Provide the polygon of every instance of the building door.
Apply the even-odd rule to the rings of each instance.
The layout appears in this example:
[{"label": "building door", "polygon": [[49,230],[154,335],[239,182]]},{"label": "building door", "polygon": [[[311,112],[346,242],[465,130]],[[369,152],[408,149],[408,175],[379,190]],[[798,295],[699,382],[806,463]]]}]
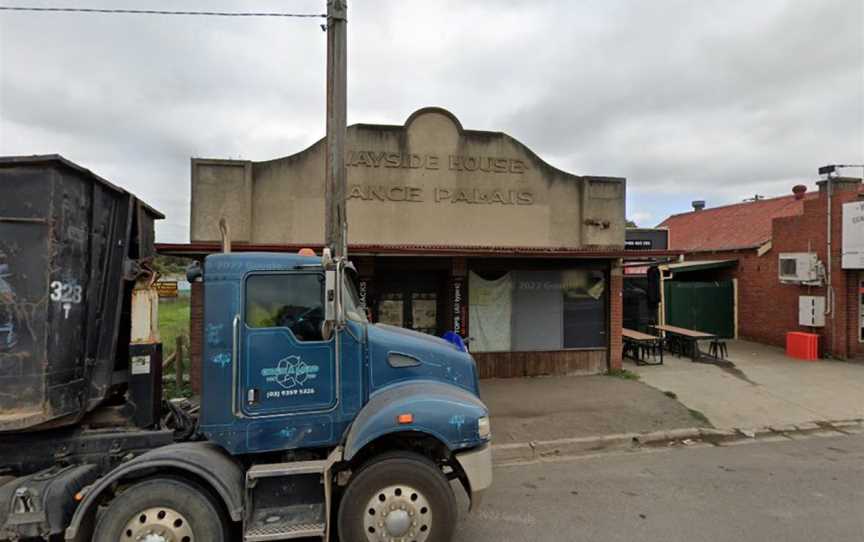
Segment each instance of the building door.
[{"label": "building door", "polygon": [[447,313],[442,305],[445,299],[443,289],[445,277],[438,273],[414,273],[409,277],[391,277],[383,276],[377,279],[379,286],[379,292],[375,314],[375,322],[411,329],[432,335],[441,335],[444,331],[443,315]]},{"label": "building door", "polygon": [[734,338],[734,286],[732,280],[709,282],[689,282],[669,280],[664,282],[665,315],[667,324],[718,335],[719,337]]}]

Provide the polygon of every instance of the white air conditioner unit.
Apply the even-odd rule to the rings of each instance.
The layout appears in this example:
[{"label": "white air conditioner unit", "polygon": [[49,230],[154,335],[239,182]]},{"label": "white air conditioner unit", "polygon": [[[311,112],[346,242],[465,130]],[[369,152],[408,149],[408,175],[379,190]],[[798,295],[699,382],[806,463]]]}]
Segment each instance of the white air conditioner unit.
[{"label": "white air conditioner unit", "polygon": [[823,266],[815,253],[781,253],[779,256],[779,264],[778,266],[780,282],[784,283],[799,284],[815,286],[821,285],[824,272]]}]

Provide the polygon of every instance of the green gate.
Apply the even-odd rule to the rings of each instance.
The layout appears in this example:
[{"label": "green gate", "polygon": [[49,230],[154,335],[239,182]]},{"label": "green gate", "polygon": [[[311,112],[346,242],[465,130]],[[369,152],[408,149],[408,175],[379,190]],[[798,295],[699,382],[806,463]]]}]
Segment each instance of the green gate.
[{"label": "green gate", "polygon": [[665,317],[667,324],[718,335],[719,337],[734,338],[734,288],[732,280],[709,282],[687,282],[668,280],[664,282]]}]

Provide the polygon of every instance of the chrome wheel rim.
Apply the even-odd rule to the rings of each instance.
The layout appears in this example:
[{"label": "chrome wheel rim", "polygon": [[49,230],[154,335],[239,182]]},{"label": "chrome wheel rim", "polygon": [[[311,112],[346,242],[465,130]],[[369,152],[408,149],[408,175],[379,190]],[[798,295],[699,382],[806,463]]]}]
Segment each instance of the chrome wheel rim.
[{"label": "chrome wheel rim", "polygon": [[121,534],[120,542],[194,542],[194,536],[190,524],[182,514],[168,507],[156,507],[144,510],[136,514],[128,521]]},{"label": "chrome wheel rim", "polygon": [[368,542],[424,542],[429,536],[432,525],[432,510],[428,500],[421,492],[408,485],[393,485],[375,492],[367,504],[364,514],[364,532]]}]

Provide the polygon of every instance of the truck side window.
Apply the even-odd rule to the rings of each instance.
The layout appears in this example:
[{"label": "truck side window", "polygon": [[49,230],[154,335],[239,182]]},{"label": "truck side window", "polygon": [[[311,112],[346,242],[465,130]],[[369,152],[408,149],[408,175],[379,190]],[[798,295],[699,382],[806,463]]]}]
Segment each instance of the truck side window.
[{"label": "truck side window", "polygon": [[253,328],[285,327],[291,330],[298,341],[322,341],[321,327],[324,317],[323,295],[324,287],[324,276],[319,274],[292,274],[280,275],[267,275],[252,275],[246,281],[246,302],[245,306],[246,324]]}]

